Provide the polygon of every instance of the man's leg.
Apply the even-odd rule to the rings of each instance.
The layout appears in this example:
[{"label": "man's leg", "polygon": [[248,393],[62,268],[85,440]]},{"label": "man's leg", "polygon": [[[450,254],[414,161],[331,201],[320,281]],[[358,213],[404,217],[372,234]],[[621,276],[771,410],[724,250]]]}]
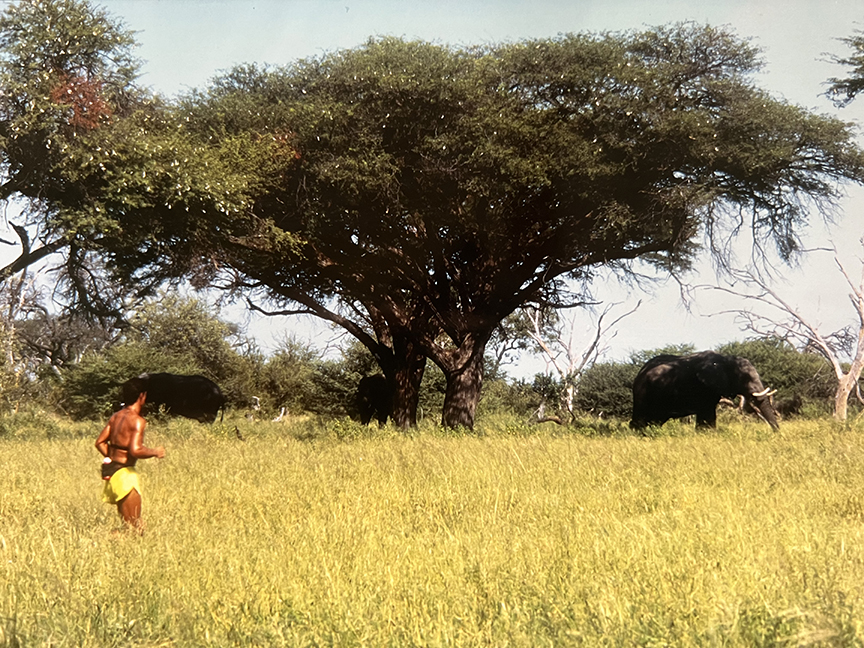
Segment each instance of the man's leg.
[{"label": "man's leg", "polygon": [[117,504],[118,511],[126,524],[137,530],[141,531],[141,514],[142,500],[140,494],[137,489],[134,489]]}]

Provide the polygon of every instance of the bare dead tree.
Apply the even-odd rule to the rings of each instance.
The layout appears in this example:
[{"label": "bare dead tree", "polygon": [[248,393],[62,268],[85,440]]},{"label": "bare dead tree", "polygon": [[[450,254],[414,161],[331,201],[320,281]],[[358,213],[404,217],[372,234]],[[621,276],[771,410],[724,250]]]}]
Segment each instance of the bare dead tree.
[{"label": "bare dead tree", "polygon": [[[551,333],[540,309],[530,307],[523,309],[531,325],[528,334],[538,347],[545,358],[548,366],[552,367],[557,374],[564,388],[561,405],[571,423],[574,418],[574,404],[579,380],[586,369],[592,365],[608,348],[608,342],[617,335],[615,328],[622,320],[636,312],[641,304],[641,299],[634,307],[608,322],[612,310],[621,303],[608,304],[600,313],[593,326],[593,335],[586,345],[579,350],[577,336],[577,321],[575,317],[562,318],[558,327],[553,328]],[[553,421],[558,417],[546,417]]]},{"label": "bare dead tree", "polygon": [[834,261],[850,291],[848,296],[855,313],[854,323],[838,331],[827,334],[822,332],[814,319],[794,305],[777,291],[763,275],[753,269],[743,270],[730,270],[732,287],[714,286],[710,287],[768,308],[768,312],[745,309],[725,311],[736,315],[745,329],[762,336],[772,336],[785,339],[802,348],[807,348],[822,354],[833,368],[837,381],[834,402],[834,417],[841,421],[846,420],[849,396],[854,390],[860,401],[861,396],[857,387],[864,365],[864,259],[858,258],[861,270],[858,280],[854,281],[834,249]]}]

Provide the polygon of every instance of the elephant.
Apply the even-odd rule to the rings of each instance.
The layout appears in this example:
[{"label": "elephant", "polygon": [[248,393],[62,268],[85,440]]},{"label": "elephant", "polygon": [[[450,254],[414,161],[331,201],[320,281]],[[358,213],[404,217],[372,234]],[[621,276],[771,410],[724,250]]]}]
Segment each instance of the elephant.
[{"label": "elephant", "polygon": [[363,425],[368,425],[373,417],[377,418],[379,425],[384,425],[388,417],[392,415],[393,399],[393,389],[391,384],[382,373],[369,376],[366,376],[359,381],[357,391],[355,396],[357,409]]},{"label": "elephant", "polygon": [[200,375],[179,375],[168,373],[144,373],[127,381],[121,386],[124,402],[130,402],[130,395],[136,390],[148,392],[145,406],[150,411],[158,411],[159,406],[164,406],[165,411],[171,414],[197,420],[204,423],[213,423],[220,408],[224,420],[224,407],[226,398],[216,383]]},{"label": "elephant", "polygon": [[661,355],[651,359],[641,369],[633,382],[633,414],[630,427],[639,431],[649,425],[661,425],[671,418],[679,418],[696,414],[696,427],[716,427],[716,408],[721,398],[733,398],[739,395],[744,396],[745,406],[755,411],[776,431],[779,427],[777,414],[773,406],[771,397],[774,392],[764,386],[755,368],[746,358],[722,355],[712,351],[704,351],[687,356]]}]

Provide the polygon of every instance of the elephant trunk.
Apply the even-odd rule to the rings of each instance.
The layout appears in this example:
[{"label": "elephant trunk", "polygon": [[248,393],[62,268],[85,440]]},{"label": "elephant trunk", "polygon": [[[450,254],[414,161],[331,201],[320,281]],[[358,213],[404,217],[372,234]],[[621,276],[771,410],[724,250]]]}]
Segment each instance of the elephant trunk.
[{"label": "elephant trunk", "polygon": [[747,398],[752,408],[756,410],[761,416],[775,431],[779,430],[778,416],[774,408],[772,396],[777,392],[766,387],[764,390],[752,394]]}]

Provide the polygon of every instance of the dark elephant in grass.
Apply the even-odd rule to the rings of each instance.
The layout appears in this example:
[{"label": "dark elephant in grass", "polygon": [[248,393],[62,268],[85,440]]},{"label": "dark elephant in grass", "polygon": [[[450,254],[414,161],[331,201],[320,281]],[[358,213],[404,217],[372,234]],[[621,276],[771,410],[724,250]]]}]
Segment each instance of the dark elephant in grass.
[{"label": "dark elephant in grass", "polygon": [[130,402],[131,395],[136,389],[147,392],[145,408],[150,412],[156,412],[161,406],[170,414],[197,420],[204,423],[212,423],[221,409],[223,417],[226,398],[216,383],[200,375],[179,375],[168,373],[144,373],[125,382],[122,386],[123,402]]},{"label": "dark elephant in grass", "polygon": [[355,398],[355,403],[361,422],[367,426],[373,418],[377,418],[379,425],[383,425],[392,414],[393,402],[393,386],[382,374],[376,374],[362,378],[359,382]]},{"label": "dark elephant in grass", "polygon": [[777,414],[771,402],[772,391],[765,387],[753,365],[745,358],[722,355],[709,350],[687,356],[661,355],[650,360],[642,367],[633,383],[633,414],[630,424],[633,429],[640,430],[649,425],[661,425],[670,419],[696,415],[696,427],[716,427],[716,409],[721,397],[733,399],[739,395],[743,396],[747,407],[757,412],[776,431],[779,427]]}]

